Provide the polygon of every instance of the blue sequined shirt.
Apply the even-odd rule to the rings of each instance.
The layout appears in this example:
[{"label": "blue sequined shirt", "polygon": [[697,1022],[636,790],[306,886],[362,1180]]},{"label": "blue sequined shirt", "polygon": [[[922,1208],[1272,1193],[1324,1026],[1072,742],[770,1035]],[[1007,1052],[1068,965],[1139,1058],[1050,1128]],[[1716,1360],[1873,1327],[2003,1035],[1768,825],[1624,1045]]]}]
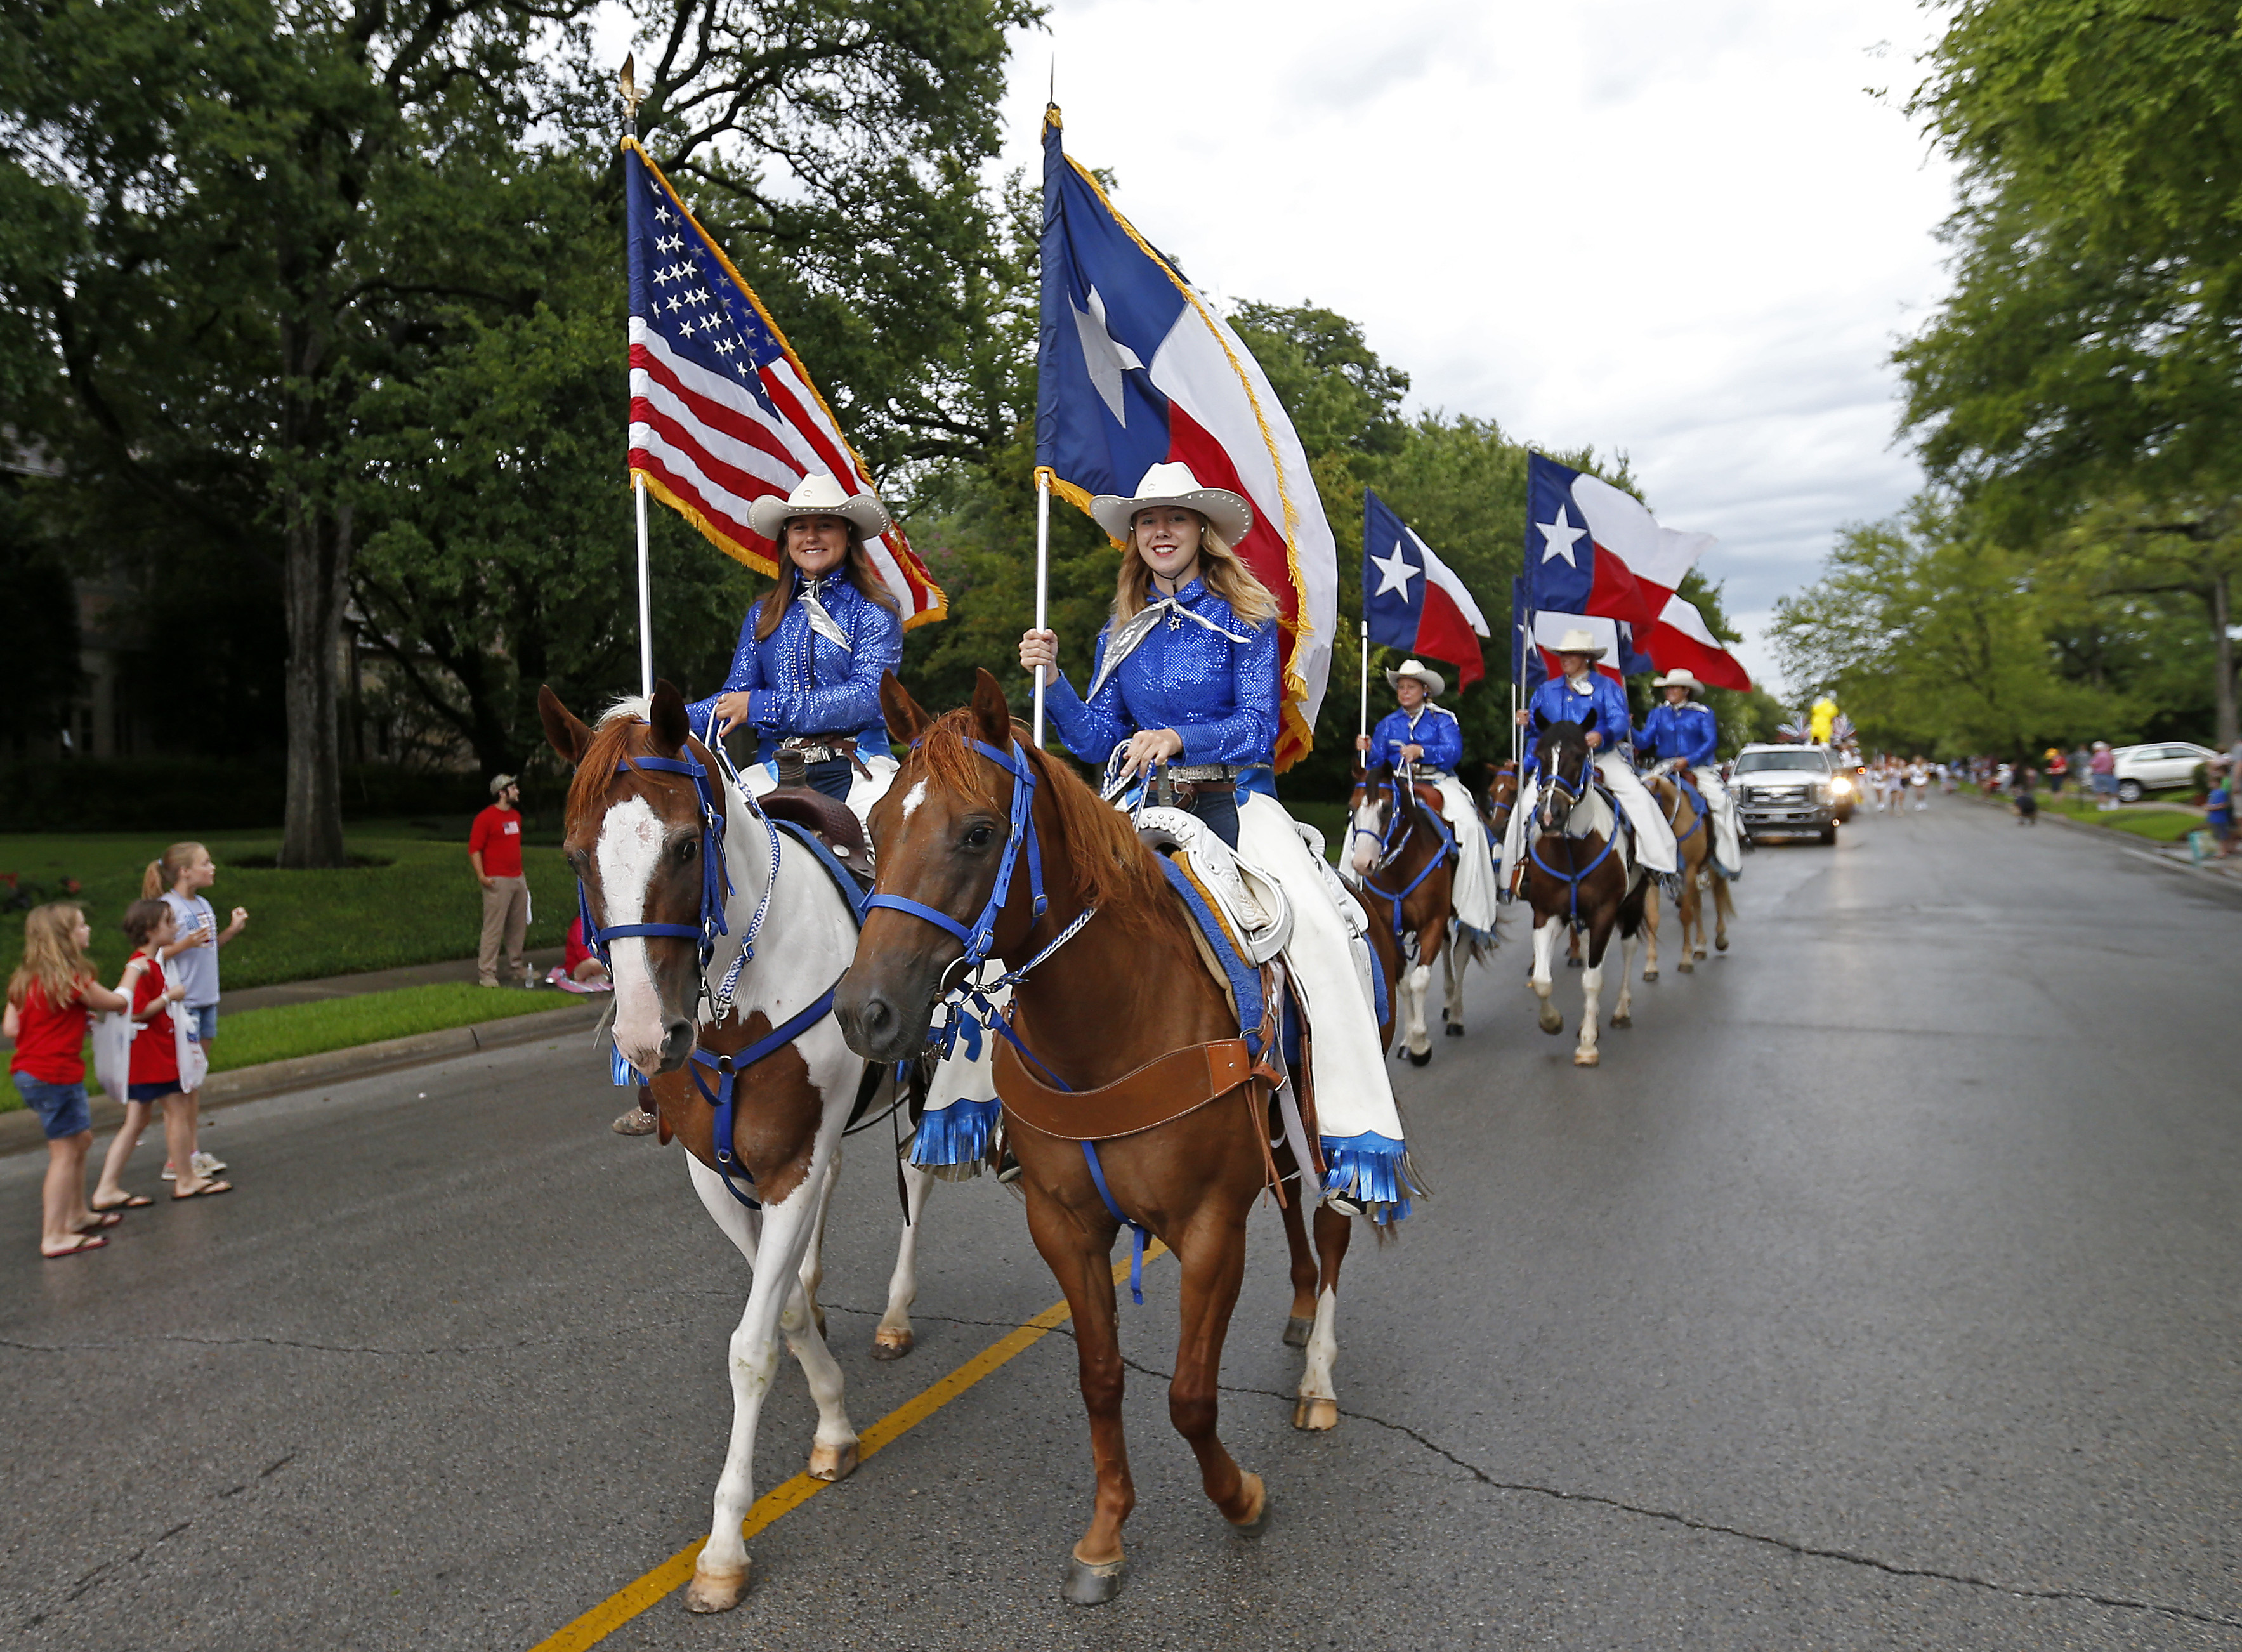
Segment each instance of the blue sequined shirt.
[{"label": "blue sequined shirt", "polygon": [[1410,713],[1399,708],[1386,715],[1372,731],[1372,746],[1366,760],[1373,766],[1397,767],[1401,763],[1400,749],[1405,744],[1416,744],[1423,750],[1419,763],[1421,768],[1452,772],[1462,758],[1462,742],[1460,725],[1453,714],[1434,704],[1421,704],[1413,720]]},{"label": "blue sequined shirt", "polygon": [[1046,709],[1067,747],[1084,762],[1103,766],[1114,748],[1139,730],[1173,729],[1185,743],[1178,764],[1271,765],[1279,726],[1279,622],[1273,618],[1254,627],[1238,620],[1225,600],[1194,578],[1177,593],[1176,603],[1206,625],[1178,614],[1166,614],[1103,682],[1098,682],[1116,627],[1110,621],[1095,645],[1091,681],[1098,686],[1086,702],[1062,675],[1046,687]]},{"label": "blue sequined shirt", "polygon": [[1715,760],[1718,735],[1716,717],[1709,707],[1698,702],[1685,702],[1679,707],[1661,704],[1651,711],[1637,740],[1640,755],[1648,754],[1661,759],[1680,759],[1692,766],[1710,766]]},{"label": "blue sequined shirt", "polygon": [[878,699],[882,675],[900,661],[902,624],[896,613],[864,596],[843,577],[803,581],[798,591],[814,594],[849,641],[846,647],[814,629],[809,608],[800,599],[791,603],[769,636],[759,641],[753,635],[760,606],[751,609],[742,625],[735,658],[722,689],[687,708],[694,732],[703,731],[716,699],[725,693],[745,691],[749,695],[749,722],[758,735],[760,759],[770,762],[781,740],[791,736],[855,736],[860,755],[891,755]]},{"label": "blue sequined shirt", "polygon": [[1601,735],[1599,755],[1632,739],[1632,720],[1623,688],[1601,673],[1592,670],[1586,676],[1586,693],[1574,689],[1565,677],[1552,677],[1535,689],[1527,702],[1531,715],[1527,732],[1526,764],[1528,772],[1538,767],[1540,741],[1552,722],[1572,721]]}]

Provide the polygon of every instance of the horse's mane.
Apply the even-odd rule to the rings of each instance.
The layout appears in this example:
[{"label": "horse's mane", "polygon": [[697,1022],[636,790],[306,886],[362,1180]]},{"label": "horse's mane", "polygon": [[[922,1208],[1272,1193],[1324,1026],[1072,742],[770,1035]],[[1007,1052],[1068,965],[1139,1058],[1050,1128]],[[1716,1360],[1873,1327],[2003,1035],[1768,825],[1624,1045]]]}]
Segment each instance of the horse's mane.
[{"label": "horse's mane", "polygon": [[628,749],[634,729],[645,725],[648,703],[643,696],[622,696],[611,702],[602,713],[571,781],[566,807],[570,817],[595,807],[605,796],[619,762],[630,755]]},{"label": "horse's mane", "polygon": [[[1142,843],[1128,815],[1105,802],[1066,763],[1035,748],[1023,736],[1018,745],[1028,753],[1058,817],[1060,842],[1077,897],[1124,926],[1142,925],[1166,904],[1168,887],[1151,851]],[[960,708],[937,717],[915,748],[929,777],[943,788],[997,805],[974,742],[981,737],[970,708]]]}]

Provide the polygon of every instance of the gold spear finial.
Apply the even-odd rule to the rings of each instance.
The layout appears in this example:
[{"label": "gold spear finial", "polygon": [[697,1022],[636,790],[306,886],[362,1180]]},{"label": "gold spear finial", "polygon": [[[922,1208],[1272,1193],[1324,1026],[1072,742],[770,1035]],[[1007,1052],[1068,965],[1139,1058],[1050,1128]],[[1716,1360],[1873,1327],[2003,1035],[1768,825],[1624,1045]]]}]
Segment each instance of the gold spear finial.
[{"label": "gold spear finial", "polygon": [[628,54],[619,74],[619,91],[627,124],[632,135],[635,136],[637,111],[646,95],[636,85],[634,74],[634,55]]}]

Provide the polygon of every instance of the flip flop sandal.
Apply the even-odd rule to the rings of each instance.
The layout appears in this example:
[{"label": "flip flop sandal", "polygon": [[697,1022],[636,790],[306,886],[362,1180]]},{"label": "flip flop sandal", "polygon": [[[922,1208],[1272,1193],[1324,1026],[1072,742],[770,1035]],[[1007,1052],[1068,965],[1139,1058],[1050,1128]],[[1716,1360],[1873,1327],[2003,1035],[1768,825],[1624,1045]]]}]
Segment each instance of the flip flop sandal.
[{"label": "flip flop sandal", "polygon": [[151,1198],[137,1194],[128,1194],[122,1201],[107,1205],[89,1205],[90,1208],[98,1214],[114,1213],[127,1210],[151,1207],[155,1201]]},{"label": "flip flop sandal", "polygon": [[177,1192],[171,1196],[173,1203],[198,1198],[223,1194],[232,1191],[232,1184],[221,1180],[210,1180],[191,1192]]},{"label": "flip flop sandal", "polygon": [[42,1255],[47,1261],[63,1259],[106,1247],[110,1241],[106,1238],[97,1234],[87,1233],[77,1235],[77,1242],[69,1249],[51,1252],[42,1250]]},{"label": "flip flop sandal", "polygon": [[88,1234],[117,1226],[123,1219],[121,1212],[114,1211],[95,1212],[97,1219],[91,1227],[76,1230],[82,1234]]}]

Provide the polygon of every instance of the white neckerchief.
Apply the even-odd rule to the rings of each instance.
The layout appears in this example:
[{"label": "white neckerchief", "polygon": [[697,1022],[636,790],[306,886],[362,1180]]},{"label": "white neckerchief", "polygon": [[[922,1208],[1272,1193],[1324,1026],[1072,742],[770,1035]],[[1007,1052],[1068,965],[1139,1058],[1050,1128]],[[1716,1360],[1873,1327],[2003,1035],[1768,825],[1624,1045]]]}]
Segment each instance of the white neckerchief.
[{"label": "white neckerchief", "polygon": [[1594,693],[1594,682],[1595,674],[1593,668],[1576,681],[1569,677],[1561,679],[1569,691],[1583,696],[1592,696]]},{"label": "white neckerchief", "polygon": [[816,577],[802,576],[797,589],[797,599],[804,608],[814,632],[841,646],[844,650],[853,653],[853,645],[848,633],[831,615],[819,599],[819,592],[833,581],[830,576]]},{"label": "white neckerchief", "polygon": [[1123,661],[1165,620],[1187,619],[1239,646],[1251,641],[1249,637],[1235,635],[1184,606],[1178,597],[1170,596],[1147,606],[1113,633],[1104,661],[1086,697],[1093,699]]}]

